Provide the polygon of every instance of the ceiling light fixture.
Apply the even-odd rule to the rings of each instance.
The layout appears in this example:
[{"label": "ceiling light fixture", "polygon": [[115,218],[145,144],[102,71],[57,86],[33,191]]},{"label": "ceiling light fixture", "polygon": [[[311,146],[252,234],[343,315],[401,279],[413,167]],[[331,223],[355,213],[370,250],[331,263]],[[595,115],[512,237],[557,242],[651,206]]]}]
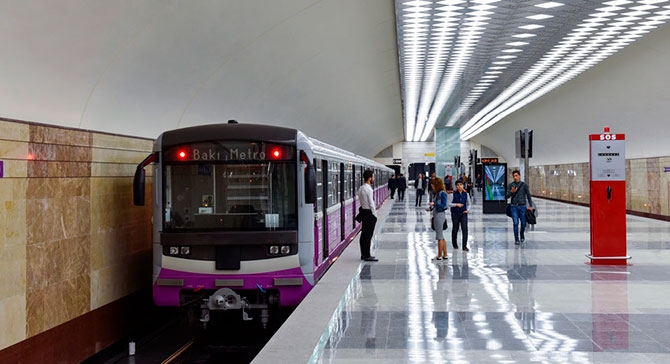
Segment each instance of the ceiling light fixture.
[{"label": "ceiling light fixture", "polygon": [[[503,118],[552,90],[670,20],[670,7],[667,0],[613,0],[609,1],[583,0],[565,5],[557,0],[538,4],[536,0],[501,1],[497,0],[469,0],[411,1],[395,0],[405,125],[405,140],[410,141],[425,141],[432,135],[435,127],[460,127],[461,139],[466,140],[472,138]],[[533,32],[518,33],[519,29]]]}]

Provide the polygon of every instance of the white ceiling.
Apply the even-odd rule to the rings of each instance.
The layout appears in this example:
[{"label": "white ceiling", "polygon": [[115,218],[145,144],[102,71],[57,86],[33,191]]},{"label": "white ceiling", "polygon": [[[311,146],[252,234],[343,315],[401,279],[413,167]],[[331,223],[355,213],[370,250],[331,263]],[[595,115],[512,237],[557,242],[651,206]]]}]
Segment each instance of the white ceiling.
[{"label": "white ceiling", "polygon": [[187,1],[165,0],[88,1],[82,0],[32,0],[28,1],[0,0],[0,50],[0,117],[136,136],[155,138],[163,131],[180,127],[237,120],[241,122],[271,124],[297,128],[316,138],[366,156],[373,156],[386,147],[403,139],[402,114],[393,1],[330,0],[326,1],[296,0],[208,0]]},{"label": "white ceiling", "polygon": [[[126,135],[154,138],[167,129],[235,120],[242,122],[271,124],[297,128],[311,136],[369,157],[405,139],[394,0],[206,0],[28,1],[0,0],[0,48],[0,117]],[[494,126],[475,137],[474,141],[490,147],[505,159],[513,159],[513,130],[525,127],[535,129],[535,139],[548,152],[534,151],[534,162],[584,161],[582,154],[559,154],[556,150],[583,151],[583,131],[597,132],[609,121],[614,121],[613,132],[641,133],[639,145],[627,143],[627,150],[641,156],[670,155],[666,147],[668,133],[649,130],[667,130],[669,75],[670,28],[666,25],[528,106],[505,117]],[[570,125],[563,116],[570,116]]]}]

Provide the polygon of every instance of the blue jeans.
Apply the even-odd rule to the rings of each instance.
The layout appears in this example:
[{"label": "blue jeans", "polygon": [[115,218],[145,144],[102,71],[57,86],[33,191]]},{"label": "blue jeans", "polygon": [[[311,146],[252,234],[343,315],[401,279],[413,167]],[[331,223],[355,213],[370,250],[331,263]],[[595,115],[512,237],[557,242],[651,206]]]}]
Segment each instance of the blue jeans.
[{"label": "blue jeans", "polygon": [[526,205],[511,205],[511,211],[513,223],[515,242],[520,241],[519,234],[519,218],[521,221],[521,225],[520,234],[522,239],[525,239],[524,235],[526,224],[526,217],[525,212],[527,209]]}]

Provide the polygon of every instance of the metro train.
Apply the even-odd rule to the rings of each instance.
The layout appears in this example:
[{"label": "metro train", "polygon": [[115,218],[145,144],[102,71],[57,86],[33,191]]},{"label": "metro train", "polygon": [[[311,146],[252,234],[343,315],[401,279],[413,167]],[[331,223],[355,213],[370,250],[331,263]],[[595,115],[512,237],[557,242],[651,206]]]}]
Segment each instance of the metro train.
[{"label": "metro train", "polygon": [[206,325],[213,311],[239,310],[244,321],[259,316],[265,328],[274,309],[292,309],[299,304],[360,230],[360,224],[353,219],[358,209],[356,192],[362,183],[363,170],[370,169],[375,173],[374,197],[378,207],[388,198],[386,183],[394,171],[381,164],[311,138],[298,130],[274,126],[230,122],[191,127],[164,132],[155,141],[152,153],[137,166],[133,185],[135,205],[145,205],[145,168],[153,162],[153,301],[158,306],[190,307],[200,314],[200,320]]}]

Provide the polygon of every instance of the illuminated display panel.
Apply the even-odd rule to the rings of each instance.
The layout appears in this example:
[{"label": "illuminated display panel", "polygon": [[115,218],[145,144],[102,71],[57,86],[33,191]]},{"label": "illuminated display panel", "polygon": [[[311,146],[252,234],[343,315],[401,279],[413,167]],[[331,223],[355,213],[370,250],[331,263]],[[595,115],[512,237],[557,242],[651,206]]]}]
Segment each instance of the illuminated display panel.
[{"label": "illuminated display panel", "polygon": [[220,142],[214,142],[198,143],[167,148],[163,153],[164,160],[178,162],[243,162],[266,161],[287,161],[295,159],[295,147],[277,144],[257,142],[230,142],[222,141]]},{"label": "illuminated display panel", "polygon": [[505,201],[505,180],[506,176],[505,165],[499,164],[489,164],[491,165],[483,164],[485,179],[484,178],[485,189],[484,197],[485,201]]}]

